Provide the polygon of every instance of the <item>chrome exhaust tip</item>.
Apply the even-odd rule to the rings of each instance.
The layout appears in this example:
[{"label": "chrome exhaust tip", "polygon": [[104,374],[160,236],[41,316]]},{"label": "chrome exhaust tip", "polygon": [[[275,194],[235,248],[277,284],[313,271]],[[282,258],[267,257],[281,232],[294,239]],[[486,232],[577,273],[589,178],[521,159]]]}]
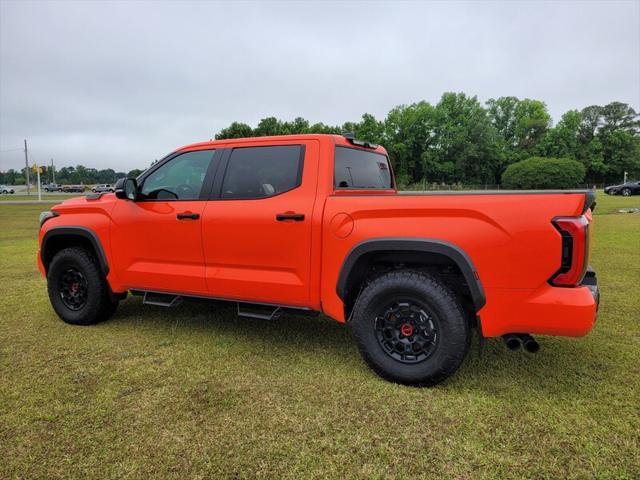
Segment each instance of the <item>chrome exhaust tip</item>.
[{"label": "chrome exhaust tip", "polygon": [[519,336],[515,334],[506,334],[502,336],[504,342],[507,348],[512,351],[516,351],[519,350],[522,344],[521,340]]},{"label": "chrome exhaust tip", "polygon": [[537,353],[540,349],[540,345],[531,335],[527,334],[518,334],[525,350],[530,353]]}]

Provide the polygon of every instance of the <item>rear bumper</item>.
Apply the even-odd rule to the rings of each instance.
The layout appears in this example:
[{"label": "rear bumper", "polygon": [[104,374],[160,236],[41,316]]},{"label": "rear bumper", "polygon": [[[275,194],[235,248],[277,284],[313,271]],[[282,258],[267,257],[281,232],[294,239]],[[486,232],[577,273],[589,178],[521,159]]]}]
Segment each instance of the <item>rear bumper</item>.
[{"label": "rear bumper", "polygon": [[493,337],[516,332],[545,335],[578,337],[586,335],[592,329],[597,317],[600,295],[595,272],[590,267],[581,285],[574,288],[556,287],[546,284],[534,290],[498,289],[487,288],[487,305],[480,312],[483,336]]},{"label": "rear bumper", "polygon": [[599,289],[597,283],[597,279],[595,271],[589,266],[582,282],[581,286],[588,288],[592,295],[596,304],[596,312],[599,308],[600,298],[600,294]]}]

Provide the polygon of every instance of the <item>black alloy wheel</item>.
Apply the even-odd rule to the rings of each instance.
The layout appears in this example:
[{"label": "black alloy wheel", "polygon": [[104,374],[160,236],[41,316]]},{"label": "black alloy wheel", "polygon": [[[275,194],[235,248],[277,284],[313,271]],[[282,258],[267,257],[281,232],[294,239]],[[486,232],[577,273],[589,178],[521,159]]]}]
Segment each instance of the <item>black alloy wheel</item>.
[{"label": "black alloy wheel", "polygon": [[425,305],[412,299],[404,299],[391,302],[382,309],[376,319],[376,338],[385,353],[399,362],[413,364],[426,360],[437,349],[438,333],[438,321],[436,315]]},{"label": "black alloy wheel", "polygon": [[59,284],[59,290],[62,301],[67,308],[76,311],[80,310],[87,304],[88,289],[87,280],[81,272],[75,268],[71,267],[62,273]]},{"label": "black alloy wheel", "polygon": [[440,383],[455,373],[461,364],[468,350],[470,322],[458,298],[439,278],[426,272],[407,270],[395,270],[377,277],[365,286],[357,299],[349,322],[355,339],[366,363],[381,377],[394,382],[415,386],[431,386]]},{"label": "black alloy wheel", "polygon": [[110,293],[110,288],[94,254],[86,249],[79,247],[70,247],[56,253],[47,268],[48,293],[53,308],[59,317],[67,323],[75,325],[90,325],[105,320],[114,314],[118,305],[118,297]]}]

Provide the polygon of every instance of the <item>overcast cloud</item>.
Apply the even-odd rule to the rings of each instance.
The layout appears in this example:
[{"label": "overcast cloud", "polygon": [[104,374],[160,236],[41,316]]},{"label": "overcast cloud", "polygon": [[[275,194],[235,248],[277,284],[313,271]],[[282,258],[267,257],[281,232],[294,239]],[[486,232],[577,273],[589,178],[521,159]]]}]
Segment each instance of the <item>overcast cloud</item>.
[{"label": "overcast cloud", "polygon": [[0,0],[0,170],[23,167],[25,159],[19,149],[27,138],[35,160],[41,162],[54,158],[57,166],[83,164],[98,168],[130,169],[142,168],[180,145],[208,139],[235,119],[254,125],[266,115],[290,120],[297,116],[334,125],[356,120],[366,111],[382,119],[393,106],[424,100],[435,103],[444,91],[463,91],[485,101],[492,97],[511,95],[545,100],[555,122],[564,111],[619,100],[640,110],[640,2],[623,2],[391,3],[300,3],[40,2]]}]

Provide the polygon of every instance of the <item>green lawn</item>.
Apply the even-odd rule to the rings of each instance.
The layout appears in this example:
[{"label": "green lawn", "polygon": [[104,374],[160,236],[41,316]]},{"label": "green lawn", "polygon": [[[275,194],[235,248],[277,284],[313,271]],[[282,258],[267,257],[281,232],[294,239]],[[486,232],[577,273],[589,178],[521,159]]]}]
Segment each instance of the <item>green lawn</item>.
[{"label": "green lawn", "polygon": [[[43,192],[41,196],[42,200],[44,200],[56,202],[60,202],[66,199],[76,196],[84,195],[83,194],[77,193],[45,193]],[[33,193],[33,191],[30,195],[24,194],[6,194],[0,195],[0,204],[4,201],[27,200],[38,200],[37,192]],[[84,194],[90,193],[92,193],[89,191]]]},{"label": "green lawn", "polygon": [[603,295],[599,320],[592,334],[581,339],[539,337],[542,349],[537,355],[508,352],[499,339],[489,340],[481,357],[475,345],[460,371],[446,383],[434,389],[416,389],[383,382],[364,366],[346,328],[325,318],[287,316],[274,323],[235,318],[233,311],[189,303],[173,310],[142,306],[139,298],[128,298],[111,321],[92,327],[66,326],[52,311],[35,264],[37,217],[43,205],[0,205],[0,478],[302,478],[629,478],[640,477],[640,214],[614,214],[622,207],[640,207],[640,197],[626,198],[599,195],[592,255]]}]

